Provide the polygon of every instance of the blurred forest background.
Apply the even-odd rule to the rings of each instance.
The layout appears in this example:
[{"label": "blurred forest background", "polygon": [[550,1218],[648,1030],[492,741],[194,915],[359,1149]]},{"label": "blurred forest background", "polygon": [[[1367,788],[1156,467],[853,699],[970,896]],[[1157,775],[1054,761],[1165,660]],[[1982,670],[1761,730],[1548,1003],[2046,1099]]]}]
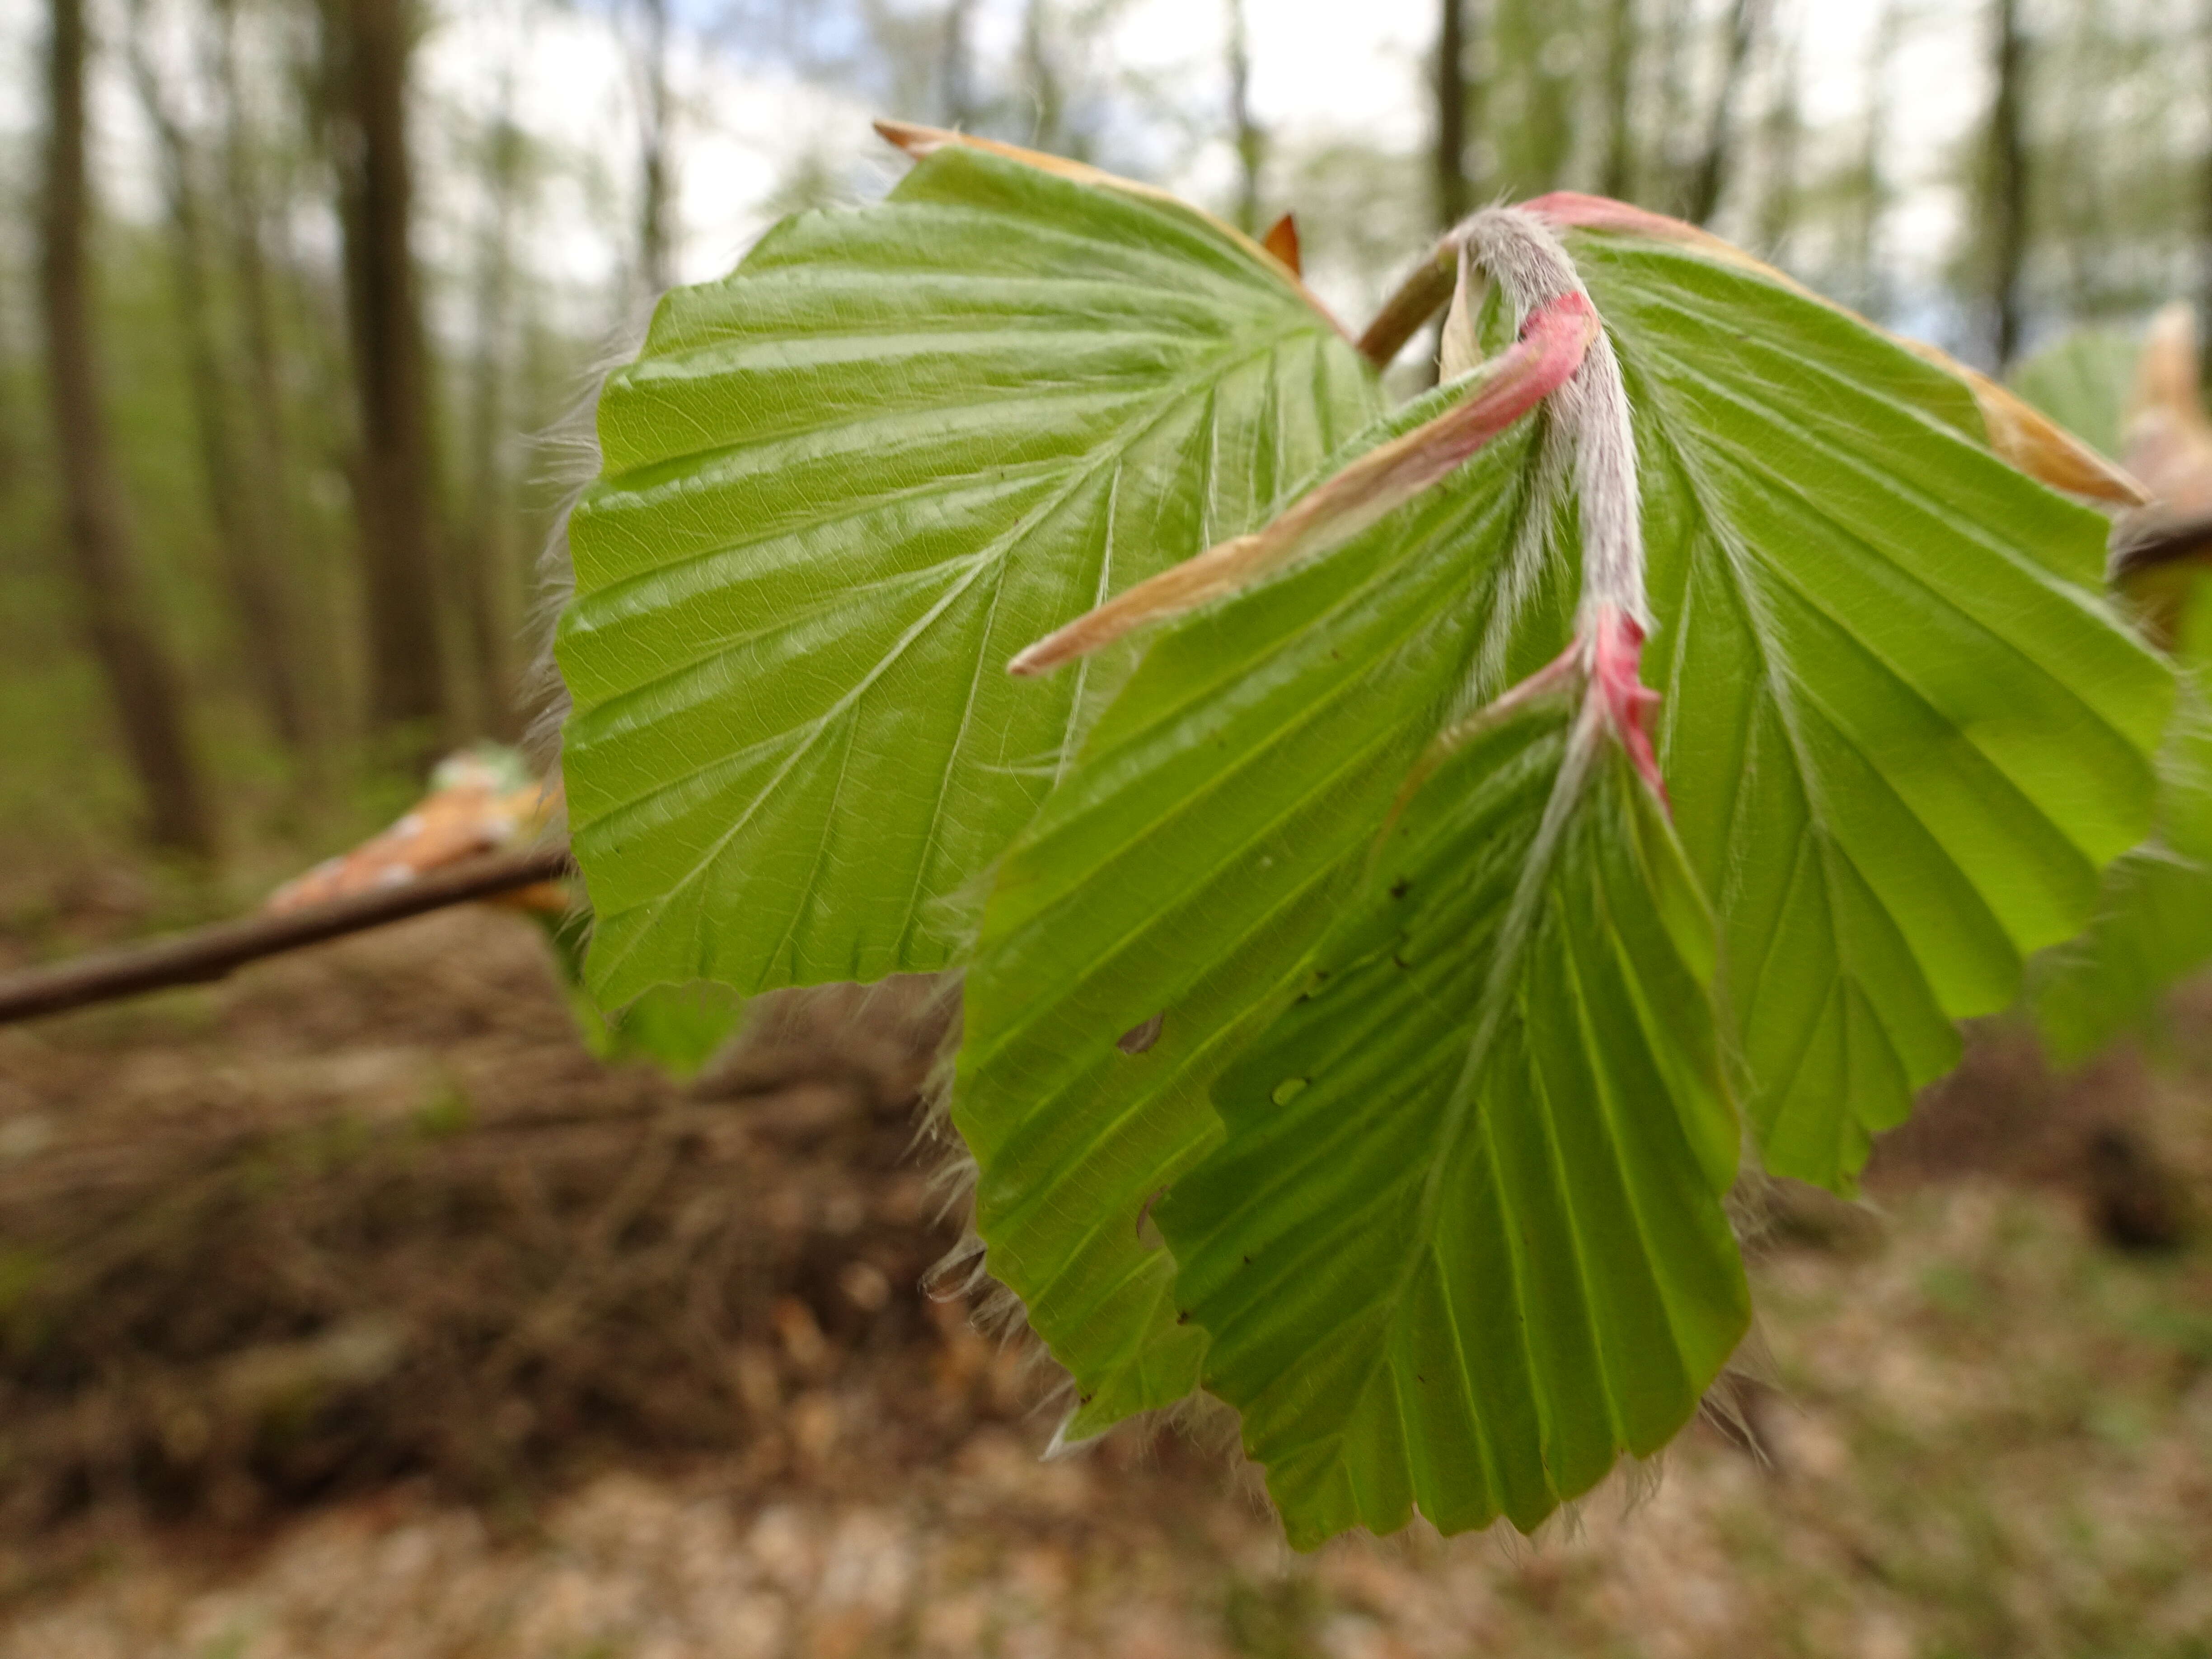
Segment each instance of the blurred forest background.
[{"label": "blurred forest background", "polygon": [[538,552],[577,471],[592,370],[633,338],[659,289],[718,275],[780,213],[879,192],[897,171],[866,129],[878,112],[968,128],[1161,181],[1252,226],[1295,209],[1316,287],[1356,323],[1434,230],[1487,199],[1582,187],[1704,221],[1872,316],[1999,368],[2075,324],[2127,325],[2160,301],[2212,289],[2212,8],[2146,0],[1400,0],[1354,7],[1271,0],[17,0],[0,26],[0,840],[35,864],[92,860],[136,838],[197,868],[244,868],[349,834],[419,777],[423,757],[477,736],[515,737],[526,716]]},{"label": "blurred forest background", "polygon": [[[1143,1654],[1358,1659],[1470,1654],[2212,1656],[2212,991],[2185,988],[2159,1034],[2055,1078],[2021,1025],[1986,1022],[1965,1066],[1876,1149],[1865,1207],[1784,1189],[1753,1245],[1762,1327],[1726,1413],[1686,1433],[1656,1499],[1516,1550],[1421,1532],[1293,1560],[1212,1453],[1119,1431],[1090,1457],[1045,1462],[1050,1385],[921,1283],[955,1237],[917,1164],[915,1108],[945,1012],[912,988],[763,1000],[744,1040],[686,1081],[590,1052],[538,927],[474,905],[271,961],[230,980],[0,1030],[0,1659]],[[1355,331],[1441,228],[1489,200],[1579,187],[1703,221],[1844,302],[1992,370],[2044,374],[2092,441],[2117,450],[2134,334],[2167,301],[2212,299],[2212,0],[12,0],[0,7],[0,970],[239,910],[416,799],[429,757],[525,729],[545,612],[538,554],[583,473],[594,374],[631,349],[660,289],[723,274],[777,216],[879,194],[905,166],[867,127],[878,113],[966,128],[1159,181],[1253,228],[1295,210],[1311,284]]]}]

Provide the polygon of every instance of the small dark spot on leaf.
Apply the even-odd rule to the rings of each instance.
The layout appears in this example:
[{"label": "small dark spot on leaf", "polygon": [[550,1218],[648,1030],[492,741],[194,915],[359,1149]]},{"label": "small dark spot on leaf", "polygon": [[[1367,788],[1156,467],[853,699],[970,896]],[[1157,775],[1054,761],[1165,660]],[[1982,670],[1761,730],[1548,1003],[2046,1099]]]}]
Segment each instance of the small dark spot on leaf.
[{"label": "small dark spot on leaf", "polygon": [[1410,964],[1404,960],[1402,957],[1396,952],[1393,951],[1390,959],[1395,965],[1402,970],[1410,971]]},{"label": "small dark spot on leaf", "polygon": [[1079,1405],[1086,1406],[1091,1402],[1096,1395],[1085,1394],[1078,1395]]},{"label": "small dark spot on leaf", "polygon": [[1116,1042],[1115,1047],[1125,1054],[1136,1055],[1146,1052],[1158,1042],[1164,1026],[1164,1011],[1122,1033]]},{"label": "small dark spot on leaf", "polygon": [[1178,1312],[1176,1322],[1179,1325],[1188,1324],[1191,1316],[1188,1310],[1182,1310]]},{"label": "small dark spot on leaf", "polygon": [[1393,882],[1389,890],[1389,896],[1394,899],[1402,899],[1409,890],[1410,884],[1407,878],[1401,877]]},{"label": "small dark spot on leaf", "polygon": [[1243,1265],[1250,1265],[1252,1259],[1249,1255],[1244,1255],[1242,1258]]}]

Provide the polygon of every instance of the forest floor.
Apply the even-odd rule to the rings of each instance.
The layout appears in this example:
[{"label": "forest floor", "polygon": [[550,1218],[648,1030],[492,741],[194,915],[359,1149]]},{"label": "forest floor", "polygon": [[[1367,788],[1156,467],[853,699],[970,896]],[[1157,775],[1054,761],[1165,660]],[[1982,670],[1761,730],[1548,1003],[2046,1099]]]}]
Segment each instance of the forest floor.
[{"label": "forest floor", "polygon": [[2212,1191],[2212,995],[2186,998],[2166,1052],[2053,1081],[2017,1032],[1984,1031],[1967,1068],[1881,1151],[1862,1206],[1785,1190],[1757,1255],[1759,1379],[1736,1385],[1737,1424],[1694,1427],[1635,1504],[1620,1480],[1535,1540],[1407,1534],[1291,1555],[1237,1469],[1173,1434],[1121,1433],[1079,1455],[1042,1461],[1054,1422],[1048,1379],[919,1283],[953,1234],[939,1218],[913,1114],[939,1020],[918,991],[794,1000],[770,1011],[745,1048],[690,1085],[592,1060],[577,1042],[535,931],[482,909],[433,917],[257,967],[228,983],[0,1031],[0,1659],[678,1659],[684,1656],[964,1656],[2212,1655],[2212,1247],[2192,1212]]}]

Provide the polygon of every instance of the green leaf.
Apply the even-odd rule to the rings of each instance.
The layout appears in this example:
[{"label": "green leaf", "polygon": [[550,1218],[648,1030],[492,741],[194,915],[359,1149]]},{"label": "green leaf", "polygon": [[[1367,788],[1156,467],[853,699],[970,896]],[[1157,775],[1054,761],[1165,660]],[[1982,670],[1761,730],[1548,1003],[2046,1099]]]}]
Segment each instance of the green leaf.
[{"label": "green leaf", "polygon": [[1720,917],[1726,1010],[1746,1073],[1745,1107],[1769,1170],[1849,1191],[1875,1131],[1903,1120],[1913,1091],[1956,1062],[1955,1018],[2002,1008],[2016,994],[2023,956],[2076,933],[2094,913],[2101,866],[2141,840],[2150,825],[2154,750],[2172,701],[2171,675],[2111,614],[2100,594],[2105,524],[1994,458],[1964,385],[1838,313],[1753,274],[1656,242],[1585,234],[1569,240],[1622,362],[1637,418],[1653,605],[1659,623],[1646,670],[1665,697],[1661,750],[1686,853]]},{"label": "green leaf", "polygon": [[1237,1407],[1293,1543],[1305,1547],[1353,1526],[1394,1531],[1418,1508],[1447,1534],[1509,1516],[1523,1531],[1602,1478],[1622,1453],[1651,1455],[1684,1425],[1747,1326],[1749,1291],[1723,1201],[1735,1175],[1740,1131],[1721,1078],[1711,1000],[1713,921],[1653,793],[1583,697],[1558,694],[1485,722],[1420,784],[1374,861],[1358,899],[1310,959],[1306,994],[1221,1078],[1214,1091],[1228,1138],[1159,1207],[1184,1309],[1211,1335],[1204,1384]]},{"label": "green leaf", "polygon": [[2139,342],[2127,332],[2108,328],[2081,328],[2071,331],[2021,362],[2010,376],[2010,386],[2027,402],[2083,439],[2105,455],[2117,459],[2123,453],[2126,408],[2136,371]]},{"label": "green leaf", "polygon": [[[1519,678],[1564,644],[1573,598],[1571,568],[1540,562],[1512,626],[1490,630],[1496,595],[1527,525],[1530,460],[1543,423],[1516,426],[1430,493],[1351,541],[1164,632],[1002,869],[969,974],[954,1121],[979,1162],[978,1219],[991,1273],[1021,1296],[1030,1323],[1075,1378],[1080,1406],[1065,1432],[1080,1438],[1133,1412],[1176,1403],[1195,1385],[1203,1339],[1174,1322],[1173,1264],[1146,1225],[1151,1204],[1219,1134],[1206,1095],[1215,1072],[1293,993],[1301,959],[1356,874],[1395,793],[1486,643],[1499,675]],[[1431,393],[1348,446],[1346,459],[1409,431],[1474,388],[1469,381]],[[1162,1016],[1156,1042],[1132,1054],[1116,1038]]]},{"label": "green leaf", "polygon": [[533,912],[553,949],[564,995],[580,1037],[591,1054],[605,1062],[646,1060],[679,1080],[690,1080],[736,1036],[746,1018],[747,1000],[724,984],[706,981],[653,987],[619,1008],[604,1008],[584,981],[584,945],[589,932],[588,919]]},{"label": "green leaf", "polygon": [[578,589],[562,619],[556,652],[574,704],[563,748],[573,841],[599,917],[589,969],[596,993],[617,1003],[655,983],[709,976],[746,990],[940,968],[971,922],[979,878],[1034,811],[1121,675],[1109,662],[1041,686],[1012,683],[1002,666],[1016,649],[1121,589],[1253,525],[1378,407],[1373,375],[1297,286],[1231,232],[1193,210],[952,146],[921,162],[885,203],[860,211],[800,216],[774,230],[729,278],[665,298],[640,359],[610,379],[599,406],[605,471],[570,520]]},{"label": "green leaf", "polygon": [[[2073,932],[2094,902],[2097,866],[2140,836],[2166,675],[2090,596],[2095,523],[1990,455],[1972,393],[1956,380],[1825,307],[1696,258],[1578,239],[1631,377],[1644,455],[1668,774],[1693,870],[1722,913],[1732,1047],[1747,1058],[1757,1124],[1775,1167],[1848,1186],[1872,1125],[1902,1117],[1911,1089],[1956,1054],[1952,1018],[2008,999],[2023,950]],[[992,1272],[1012,1288],[1079,1389],[1073,1436],[1176,1399],[1194,1382],[1203,1340],[1173,1321],[1172,1261],[1151,1239],[1150,1207],[1216,1140],[1209,1081],[1292,993],[1291,963],[1321,935],[1410,764],[1469,681],[1486,696],[1541,665],[1565,643],[1577,585],[1571,561],[1523,533],[1539,422],[1511,432],[1419,501],[1342,548],[1194,617],[1161,638],[1000,872],[970,972],[955,1120],[979,1160],[978,1218]],[[1338,464],[1432,416],[1449,388],[1351,445]],[[1115,1040],[1158,1016],[1158,1041],[1132,1054]]]},{"label": "green leaf", "polygon": [[2157,836],[2107,869],[2095,919],[2085,934],[2042,954],[2031,966],[2027,1000],[2051,1058],[2061,1066],[2079,1065],[2122,1036],[2152,1026],[2166,991],[2212,958],[2212,598],[2201,580],[2191,583],[2178,653],[2185,673],[2182,703],[2161,757]]}]

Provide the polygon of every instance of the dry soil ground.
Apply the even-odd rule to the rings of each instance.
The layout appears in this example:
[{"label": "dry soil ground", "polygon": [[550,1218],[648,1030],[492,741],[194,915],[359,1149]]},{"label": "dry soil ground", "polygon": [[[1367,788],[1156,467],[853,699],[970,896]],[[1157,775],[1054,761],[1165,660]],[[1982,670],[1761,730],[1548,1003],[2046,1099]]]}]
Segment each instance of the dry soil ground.
[{"label": "dry soil ground", "polygon": [[0,1033],[0,1659],[672,1659],[691,1655],[2212,1655],[2212,1249],[2139,1247],[2175,1230],[2212,1176],[2212,1005],[2180,1012],[2205,1043],[2054,1084],[2021,1039],[2000,1032],[1881,1160],[1863,1209],[1784,1194],[1757,1265],[1766,1382],[1740,1387],[1741,1426],[1693,1429],[1638,1504],[1618,1485],[1536,1541],[1411,1535],[1291,1556],[1227,1463],[1173,1437],[1127,1437],[1049,1463],[1048,1382],[918,1284],[943,1245],[912,1113],[935,1032],[926,999],[901,994],[782,1007],[744,1053],[690,1087],[592,1061],[574,1041],[534,933],[509,917],[446,915],[258,968],[232,983]]}]

